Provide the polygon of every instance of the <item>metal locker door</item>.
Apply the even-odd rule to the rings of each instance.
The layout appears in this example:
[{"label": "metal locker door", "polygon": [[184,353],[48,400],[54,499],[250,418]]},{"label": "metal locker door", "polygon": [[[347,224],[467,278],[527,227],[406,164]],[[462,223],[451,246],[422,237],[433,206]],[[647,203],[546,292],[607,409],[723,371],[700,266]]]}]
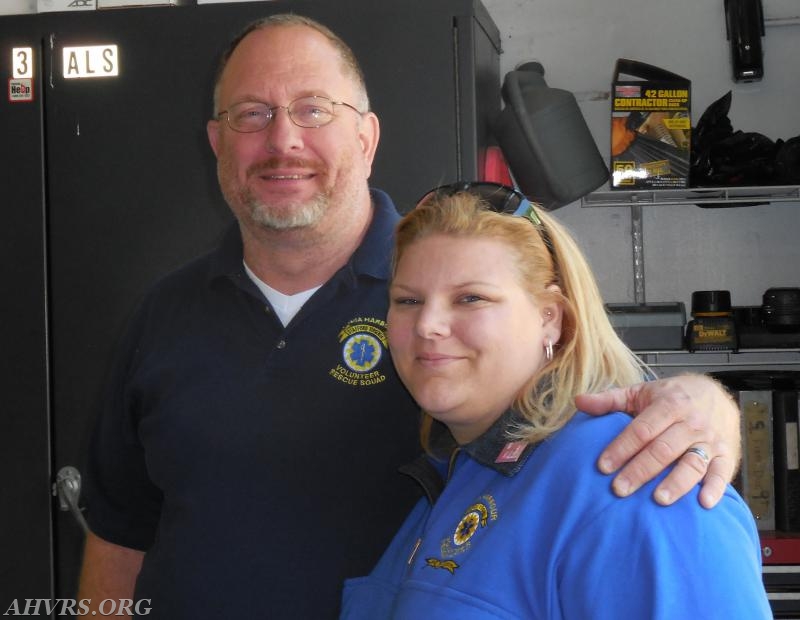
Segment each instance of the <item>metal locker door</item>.
[{"label": "metal locker door", "polygon": [[[159,277],[212,247],[231,217],[216,188],[214,157],[206,141],[205,124],[210,111],[210,80],[218,48],[185,23],[184,9],[152,8],[61,15],[48,23],[47,39],[52,49],[46,59],[46,144],[48,168],[48,231],[50,311],[54,472],[65,465],[83,470],[92,428],[118,339],[141,294]],[[71,513],[55,511],[56,592],[59,597],[74,598],[84,535]]]},{"label": "metal locker door", "polygon": [[0,238],[0,279],[4,286],[0,311],[0,467],[3,479],[0,488],[0,609],[7,610],[14,599],[49,597],[52,591],[51,504],[49,492],[50,433],[48,407],[44,225],[44,156],[42,148],[41,39],[32,17],[0,17],[0,68],[4,93],[0,101]]}]

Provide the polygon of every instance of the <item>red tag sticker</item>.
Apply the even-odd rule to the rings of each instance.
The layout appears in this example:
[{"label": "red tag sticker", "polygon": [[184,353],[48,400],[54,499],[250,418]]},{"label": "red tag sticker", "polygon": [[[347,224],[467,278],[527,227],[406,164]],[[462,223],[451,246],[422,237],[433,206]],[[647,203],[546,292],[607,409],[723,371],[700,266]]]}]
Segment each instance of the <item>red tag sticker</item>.
[{"label": "red tag sticker", "polygon": [[518,441],[514,442],[510,442],[506,444],[494,462],[501,463],[516,462],[519,458],[526,447],[527,443],[523,441]]}]

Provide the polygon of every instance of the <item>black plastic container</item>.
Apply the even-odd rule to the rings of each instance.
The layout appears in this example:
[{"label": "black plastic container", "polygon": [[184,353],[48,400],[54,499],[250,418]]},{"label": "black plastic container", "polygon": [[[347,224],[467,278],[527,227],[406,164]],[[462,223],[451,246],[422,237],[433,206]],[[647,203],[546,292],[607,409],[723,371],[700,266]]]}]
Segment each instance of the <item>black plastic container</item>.
[{"label": "black plastic container", "polygon": [[800,331],[800,288],[771,288],[764,291],[762,309],[761,313],[764,324],[769,331],[776,332],[791,332]]},{"label": "black plastic container", "polygon": [[692,295],[692,320],[687,324],[686,337],[688,351],[709,350],[738,350],[737,332],[732,310],[730,292],[726,290],[712,290],[710,291],[695,291]]}]

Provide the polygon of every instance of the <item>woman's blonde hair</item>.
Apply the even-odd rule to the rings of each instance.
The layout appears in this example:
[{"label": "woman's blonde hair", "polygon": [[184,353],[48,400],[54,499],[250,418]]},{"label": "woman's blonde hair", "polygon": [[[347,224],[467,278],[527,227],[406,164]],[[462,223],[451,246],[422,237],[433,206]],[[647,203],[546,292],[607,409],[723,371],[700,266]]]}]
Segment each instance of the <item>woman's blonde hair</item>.
[{"label": "woman's blonde hair", "polygon": [[[432,193],[402,219],[397,229],[393,272],[409,246],[419,239],[436,234],[468,238],[489,238],[505,243],[514,254],[520,282],[538,305],[557,302],[563,309],[561,338],[555,347],[553,359],[540,371],[534,374],[512,404],[527,422],[514,431],[514,436],[532,443],[540,441],[561,428],[575,413],[574,397],[579,394],[640,383],[647,375],[647,369],[619,338],[610,323],[595,279],[586,259],[569,232],[549,214],[537,209],[540,223],[536,224],[528,218],[497,213],[478,196],[468,192],[450,194]],[[423,412],[421,433],[424,447],[430,450],[430,430],[434,419]],[[548,287],[553,284],[560,288],[560,292]]]}]

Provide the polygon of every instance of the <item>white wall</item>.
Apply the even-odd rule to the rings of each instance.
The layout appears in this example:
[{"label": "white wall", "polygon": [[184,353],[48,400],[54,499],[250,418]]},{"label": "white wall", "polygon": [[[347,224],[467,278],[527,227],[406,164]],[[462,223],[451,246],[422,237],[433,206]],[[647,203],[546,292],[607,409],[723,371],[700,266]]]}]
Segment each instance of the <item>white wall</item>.
[{"label": "white wall", "polygon": [[[693,125],[710,103],[732,90],[730,118],[735,130],[759,132],[774,140],[800,136],[800,4],[795,0],[763,0],[767,26],[764,40],[764,80],[752,84],[733,83],[722,0],[483,0],[499,28],[504,52],[501,58],[501,76],[524,61],[537,60],[543,64],[548,85],[574,91],[602,155],[609,156],[610,103],[607,99],[616,59],[622,57],[643,61],[691,78]],[[800,286],[800,203],[782,203],[769,206],[705,209],[692,205],[643,207],[646,301],[684,301],[688,315],[693,290],[730,289],[733,305],[760,305],[763,291],[772,286]],[[634,302],[629,208],[625,207],[585,208],[576,202],[555,212],[579,239],[595,269],[606,302]]]}]

